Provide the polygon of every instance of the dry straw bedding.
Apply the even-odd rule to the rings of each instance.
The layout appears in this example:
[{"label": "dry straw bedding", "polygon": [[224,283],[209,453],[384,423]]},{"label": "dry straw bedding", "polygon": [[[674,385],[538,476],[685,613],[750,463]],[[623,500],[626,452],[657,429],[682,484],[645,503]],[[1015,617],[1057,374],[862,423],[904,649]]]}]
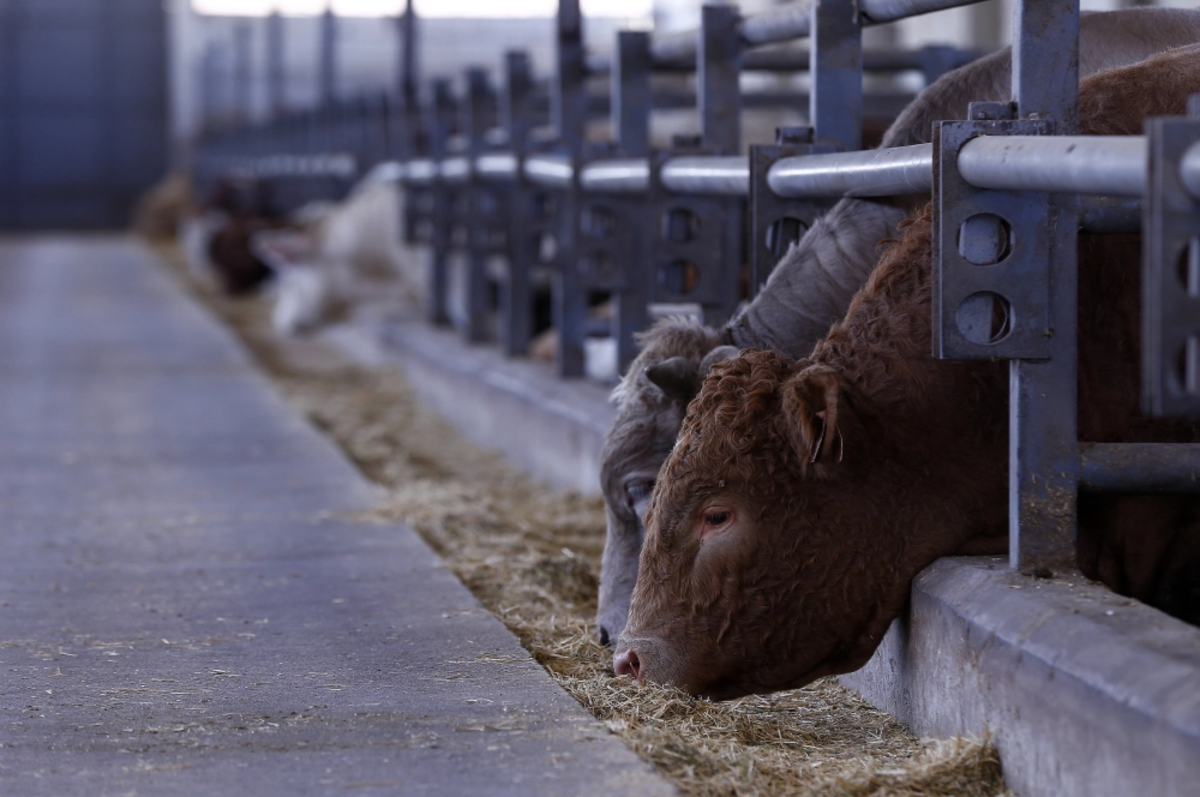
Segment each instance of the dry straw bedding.
[{"label": "dry straw bedding", "polygon": [[[270,330],[263,300],[230,301],[189,280],[198,295],[238,332],[283,394],[319,428],[336,440],[369,478],[387,488],[387,499],[363,520],[402,521],[416,530],[567,691],[688,795],[1007,795],[994,747],[971,740],[917,740],[904,726],[828,678],[792,692],[720,703],[693,698],[675,689],[635,687],[611,674],[610,651],[596,643],[589,624],[594,614],[605,516],[599,499],[552,492],[465,441],[435,413],[417,404],[401,376],[394,369],[372,369],[353,364],[317,339],[278,339]],[[165,249],[169,262],[180,263],[175,250]]]}]

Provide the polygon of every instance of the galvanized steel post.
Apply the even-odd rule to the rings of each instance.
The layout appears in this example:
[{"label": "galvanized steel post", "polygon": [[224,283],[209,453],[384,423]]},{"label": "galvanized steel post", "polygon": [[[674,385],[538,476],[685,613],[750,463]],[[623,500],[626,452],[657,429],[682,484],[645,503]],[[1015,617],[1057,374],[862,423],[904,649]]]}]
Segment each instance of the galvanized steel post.
[{"label": "galvanized steel post", "polygon": [[[613,253],[616,268],[621,276],[621,286],[612,295],[614,307],[612,331],[616,346],[618,372],[623,374],[637,354],[634,334],[650,326],[649,305],[653,292],[653,273],[640,258],[647,214],[647,197],[643,194],[614,200],[616,228]],[[617,34],[615,58],[611,75],[611,121],[618,154],[623,157],[647,158],[650,152],[649,119],[652,105],[650,39],[648,32],[622,31]]]},{"label": "galvanized steel post", "polygon": [[537,261],[540,236],[535,233],[537,223],[536,202],[533,189],[521,173],[520,164],[527,151],[528,138],[533,126],[533,80],[528,53],[511,51],[505,55],[506,82],[500,111],[501,123],[508,133],[508,148],[516,159],[517,167],[513,185],[507,191],[507,207],[502,210],[506,218],[506,249],[507,273],[500,289],[500,313],[498,333],[502,350],[508,356],[526,354],[533,331],[533,271]]},{"label": "galvanized steel post", "polygon": [[552,320],[559,333],[555,364],[560,377],[579,377],[585,374],[584,340],[588,301],[578,269],[577,252],[581,211],[578,177],[582,160],[587,113],[586,72],[582,34],[582,18],[578,0],[559,0],[556,24],[556,64],[551,99],[552,122],[557,134],[559,150],[570,159],[572,170],[570,185],[560,194],[557,210],[559,220],[552,294]]},{"label": "galvanized steel post", "polygon": [[336,18],[331,8],[327,9],[322,16],[320,29],[319,74],[318,99],[319,105],[327,107],[334,101],[337,95],[337,35]]},{"label": "galvanized steel post", "polygon": [[[427,318],[431,324],[442,326],[450,324],[448,309],[448,278],[455,190],[439,180],[433,187],[430,212],[430,240],[432,252],[429,277],[430,282],[427,300]],[[446,155],[446,142],[453,129],[454,103],[449,80],[437,79],[433,81],[432,94],[426,113],[430,158],[439,160]]]},{"label": "galvanized steel post", "polygon": [[[1015,359],[1010,370],[1010,563],[1021,571],[1045,572],[1075,567],[1075,552],[1078,458],[1077,435],[1077,256],[1078,218],[1073,199],[1050,196],[1043,228],[1048,247],[1028,277],[1047,287],[1048,359]],[[1014,4],[1013,91],[1019,118],[1052,119],[1056,134],[1067,135],[1078,132],[1078,66],[1079,0],[1024,0]],[[1013,231],[1014,236],[1039,233],[1034,227]]]},{"label": "galvanized steel post", "polygon": [[285,112],[287,102],[286,95],[287,77],[286,68],[284,20],[280,12],[275,9],[266,20],[266,47],[268,106],[269,116],[276,119]]},{"label": "galvanized steel post", "polygon": [[494,250],[493,240],[499,226],[501,208],[492,187],[476,179],[473,166],[475,159],[483,152],[485,135],[494,122],[495,98],[487,70],[477,67],[468,69],[465,76],[466,89],[462,99],[462,128],[467,140],[466,159],[470,169],[465,188],[465,217],[460,220],[466,232],[467,246],[465,292],[466,315],[462,331],[468,342],[484,342],[492,335],[488,324],[492,314],[488,261]]},{"label": "galvanized steel post", "polygon": [[809,122],[814,127],[814,143],[834,146],[849,151],[862,149],[862,35],[856,0],[816,0],[811,7],[810,94]]}]

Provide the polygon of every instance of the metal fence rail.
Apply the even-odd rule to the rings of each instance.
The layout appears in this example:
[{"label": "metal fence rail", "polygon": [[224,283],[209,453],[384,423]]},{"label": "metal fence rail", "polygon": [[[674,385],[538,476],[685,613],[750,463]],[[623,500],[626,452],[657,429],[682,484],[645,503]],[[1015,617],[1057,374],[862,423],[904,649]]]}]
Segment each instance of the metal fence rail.
[{"label": "metal fence rail", "polygon": [[[746,47],[754,47],[807,38],[812,30],[813,0],[803,0],[778,9],[747,17],[740,22],[739,38]],[[859,0],[858,9],[862,24],[879,24],[935,11],[975,4],[983,0]],[[656,62],[676,62],[696,58],[698,37],[696,32],[684,32],[657,37],[651,43],[651,53]]]},{"label": "metal fence rail", "polygon": [[[1075,240],[1078,230],[1143,231],[1145,237],[1143,358],[1145,406],[1153,412],[1200,415],[1200,186],[1200,107],[1187,119],[1153,120],[1143,137],[1076,136],[1078,0],[1014,0],[1013,104],[988,103],[962,120],[941,122],[932,144],[861,152],[862,74],[865,69],[920,69],[931,79],[967,56],[937,48],[907,54],[863,52],[862,26],[969,4],[970,0],[830,0],[798,3],[741,20],[730,7],[706,6],[700,31],[662,36],[623,31],[610,55],[586,54],[578,0],[560,0],[555,70],[542,95],[522,55],[508,57],[502,92],[479,70],[467,73],[467,89],[455,96],[446,81],[435,81],[419,108],[415,91],[377,112],[341,107],[209,141],[201,163],[262,177],[326,172],[344,155],[364,169],[379,159],[381,136],[398,162],[390,171],[407,191],[406,236],[433,249],[429,320],[446,324],[449,259],[456,254],[468,262],[466,337],[484,339],[483,316],[498,310],[497,333],[505,353],[520,354],[532,336],[531,308],[537,280],[549,273],[560,341],[556,368],[562,376],[582,375],[584,339],[599,330],[586,314],[589,296],[610,295],[617,309],[608,328],[623,366],[635,355],[634,333],[648,326],[651,302],[695,302],[709,323],[722,323],[737,307],[744,262],[754,291],[789,245],[835,198],[931,194],[934,204],[934,336],[938,357],[1011,359],[1010,480],[1012,566],[1025,571],[1058,568],[1073,559],[1076,498],[1080,491],[1198,491],[1197,446],[1078,445],[1076,425]],[[809,127],[781,130],[775,143],[753,142],[749,156],[740,155],[739,115],[749,100],[737,87],[744,69],[809,70]],[[649,112],[668,103],[696,103],[701,135],[661,149],[650,146]],[[650,90],[655,71],[695,71],[695,95],[667,98]],[[971,320],[977,296],[992,296],[982,313],[1006,312],[1004,335],[988,339]],[[489,306],[487,263],[499,257],[507,263],[498,306]],[[614,140],[588,143],[583,131],[599,113],[608,113]],[[760,46],[809,37],[806,53],[754,50]],[[588,77],[609,75],[607,96],[589,95]],[[387,125],[371,128],[372,113],[384,113]]]}]

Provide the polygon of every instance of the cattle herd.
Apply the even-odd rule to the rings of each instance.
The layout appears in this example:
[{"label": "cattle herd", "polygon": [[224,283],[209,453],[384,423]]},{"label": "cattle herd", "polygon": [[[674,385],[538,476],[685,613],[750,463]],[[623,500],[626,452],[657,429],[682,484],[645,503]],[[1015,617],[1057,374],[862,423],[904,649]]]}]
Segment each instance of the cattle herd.
[{"label": "cattle herd", "polygon": [[[823,675],[853,671],[866,662],[905,603],[912,578],[940,555],[1005,551],[1007,544],[1007,381],[1001,364],[939,361],[931,357],[929,212],[894,204],[844,199],[789,252],[755,301],[721,331],[686,322],[664,322],[646,333],[644,349],[615,392],[619,410],[605,447],[602,476],[608,519],[597,629],[602,640],[616,640],[615,671],[722,698],[799,686]],[[1080,240],[1080,437],[1083,441],[1198,442],[1200,425],[1150,420],[1139,414],[1138,389],[1140,241],[1108,235]],[[1185,113],[1187,96],[1200,91],[1200,45],[1200,14],[1121,11],[1083,17],[1080,38],[1082,131],[1094,135],[1140,134],[1144,117]],[[1086,575],[1193,623],[1200,622],[1200,500],[1176,496],[1084,496],[1080,505],[1079,565]],[[919,142],[934,118],[963,118],[967,100],[1007,96],[1008,66],[1004,52],[949,73],[919,96],[883,139],[886,145]],[[880,241],[902,236],[873,263]]]},{"label": "cattle herd", "polygon": [[[915,575],[941,555],[1001,553],[1008,547],[1008,369],[1002,361],[942,361],[931,356],[931,242],[935,223],[928,196],[841,200],[787,252],[754,299],[720,329],[683,317],[661,319],[640,336],[640,353],[614,389],[617,416],[603,447],[600,481],[608,516],[596,628],[601,643],[614,646],[614,670],[637,680],[676,684],[692,693],[724,698],[796,687],[824,675],[849,672],[865,664],[905,605]],[[1200,422],[1152,419],[1141,414],[1139,396],[1141,240],[1139,235],[1091,234],[1079,238],[1079,441],[1200,443]],[[1080,26],[1080,128],[1083,135],[1139,135],[1146,117],[1186,115],[1188,95],[1200,92],[1200,11],[1143,8],[1083,15]],[[1193,624],[1200,624],[1200,498],[1180,495],[1083,495],[1078,503],[1078,567],[1090,578]],[[221,220],[204,233],[203,253],[230,294],[252,290],[273,272],[281,276],[276,327],[288,334],[318,325],[357,278],[297,266],[362,257],[329,251],[338,215],[316,214],[317,222],[267,223],[263,211],[236,207],[228,191],[218,191],[210,204]],[[881,147],[928,143],[936,119],[966,119],[968,103],[1011,98],[1011,55],[1006,48],[948,73],[922,91],[884,134]],[[342,222],[349,252],[358,238],[397,239],[398,208],[390,205],[370,222]],[[423,281],[412,264],[383,243],[379,258],[410,287]],[[340,211],[342,219],[363,217],[361,211]]]}]

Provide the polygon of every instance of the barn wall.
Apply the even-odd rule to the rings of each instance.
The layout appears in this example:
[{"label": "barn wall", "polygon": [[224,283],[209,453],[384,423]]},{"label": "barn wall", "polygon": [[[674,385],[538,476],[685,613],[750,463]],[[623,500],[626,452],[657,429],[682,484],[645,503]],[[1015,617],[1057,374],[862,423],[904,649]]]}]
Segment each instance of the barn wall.
[{"label": "barn wall", "polygon": [[162,0],[0,0],[0,230],[59,228],[109,228],[126,225],[134,199],[163,173],[166,161],[167,92],[165,23]]}]

